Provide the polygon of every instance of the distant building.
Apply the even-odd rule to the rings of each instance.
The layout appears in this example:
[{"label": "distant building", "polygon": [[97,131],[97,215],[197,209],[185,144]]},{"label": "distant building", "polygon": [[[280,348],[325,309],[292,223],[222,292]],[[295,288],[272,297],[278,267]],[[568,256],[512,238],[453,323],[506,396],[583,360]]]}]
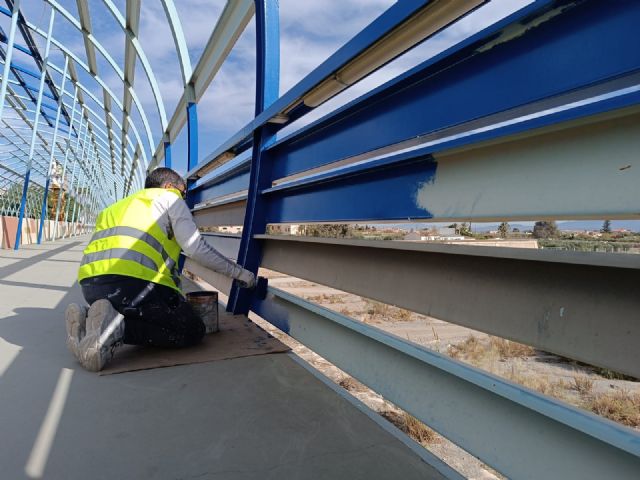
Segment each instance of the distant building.
[{"label": "distant building", "polygon": [[270,232],[273,234],[281,234],[300,235],[300,225],[296,224],[290,225],[282,224],[270,225]]},{"label": "distant building", "polygon": [[411,232],[405,235],[403,239],[405,241],[439,241],[443,242],[450,241],[465,241],[465,236],[456,235],[454,229],[442,229],[445,230],[450,230],[454,232],[450,235],[444,234],[440,234],[438,229],[438,234],[434,235],[424,235],[419,232]]},{"label": "distant building", "polygon": [[437,228],[437,235],[450,237],[459,236],[456,231],[455,228],[447,227],[440,227],[442,228]]},{"label": "distant building", "polygon": [[237,234],[242,233],[243,227],[241,226],[222,226],[218,228],[218,231],[222,233]]}]

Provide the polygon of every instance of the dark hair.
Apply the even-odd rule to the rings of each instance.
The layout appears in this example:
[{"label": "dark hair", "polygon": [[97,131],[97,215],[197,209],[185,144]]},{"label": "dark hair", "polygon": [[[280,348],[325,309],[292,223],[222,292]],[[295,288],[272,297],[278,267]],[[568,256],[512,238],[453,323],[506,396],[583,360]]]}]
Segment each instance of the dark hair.
[{"label": "dark hair", "polygon": [[145,181],[145,188],[162,188],[165,184],[170,183],[177,187],[186,187],[186,184],[183,178],[175,171],[169,168],[163,167],[159,167],[148,174]]}]

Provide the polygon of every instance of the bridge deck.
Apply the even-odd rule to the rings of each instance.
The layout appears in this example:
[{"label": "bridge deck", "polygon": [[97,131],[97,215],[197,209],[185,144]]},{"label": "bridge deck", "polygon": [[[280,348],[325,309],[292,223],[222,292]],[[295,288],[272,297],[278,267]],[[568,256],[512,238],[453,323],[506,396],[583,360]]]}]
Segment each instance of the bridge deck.
[{"label": "bridge deck", "polygon": [[100,377],[81,369],[65,348],[63,310],[68,303],[82,300],[74,278],[85,240],[75,239],[26,247],[19,252],[0,250],[0,422],[3,439],[0,457],[4,478],[89,478],[93,479],[186,478],[351,478],[441,478],[447,468],[418,450],[383,423],[379,423],[304,367],[295,356],[288,354],[268,355]]}]

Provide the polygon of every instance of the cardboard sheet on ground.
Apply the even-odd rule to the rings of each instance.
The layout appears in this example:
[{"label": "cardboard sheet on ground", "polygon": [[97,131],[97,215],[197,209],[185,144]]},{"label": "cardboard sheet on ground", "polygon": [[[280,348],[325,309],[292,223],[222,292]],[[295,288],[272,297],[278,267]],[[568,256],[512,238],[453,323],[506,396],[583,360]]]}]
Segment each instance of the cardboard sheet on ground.
[{"label": "cardboard sheet on ground", "polygon": [[219,332],[206,335],[200,345],[183,349],[163,349],[148,347],[126,345],[117,350],[113,359],[104,370],[98,373],[105,375],[141,370],[205,362],[289,351],[289,347],[270,335],[246,317],[241,315],[235,316],[225,312],[223,308],[219,308]]}]

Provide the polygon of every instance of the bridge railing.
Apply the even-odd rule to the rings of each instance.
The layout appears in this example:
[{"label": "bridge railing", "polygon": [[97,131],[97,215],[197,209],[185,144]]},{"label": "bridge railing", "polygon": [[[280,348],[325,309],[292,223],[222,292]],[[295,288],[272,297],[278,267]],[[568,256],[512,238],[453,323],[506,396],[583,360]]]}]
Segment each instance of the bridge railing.
[{"label": "bridge railing", "polygon": [[[242,234],[207,233],[210,244],[254,271],[263,267],[461,325],[593,365],[640,377],[640,297],[638,293],[640,257],[624,255],[266,235],[268,224],[497,221],[559,219],[639,219],[640,86],[639,2],[536,1],[466,38],[366,94],[281,138],[276,133],[414,46],[430,40],[487,2],[412,1],[396,3],[284,95],[278,96],[279,50],[277,1],[256,1],[257,63],[256,117],[189,172],[189,198],[201,227],[243,226]],[[640,436],[636,432],[272,287],[264,300],[236,288],[223,277],[187,259],[186,268],[229,295],[228,309],[242,314],[252,310],[509,478],[636,478],[640,468]],[[219,37],[220,51],[229,51],[237,36]]]}]

